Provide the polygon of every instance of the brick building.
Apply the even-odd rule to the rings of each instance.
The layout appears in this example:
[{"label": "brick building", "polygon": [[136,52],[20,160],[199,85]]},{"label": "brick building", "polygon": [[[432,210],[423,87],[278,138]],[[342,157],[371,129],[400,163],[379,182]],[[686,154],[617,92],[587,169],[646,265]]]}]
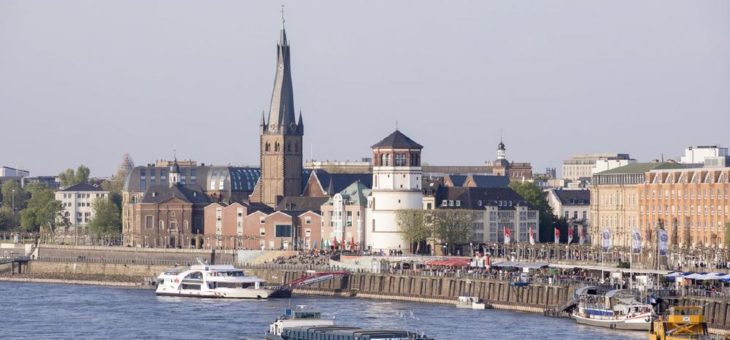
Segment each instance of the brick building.
[{"label": "brick building", "polygon": [[693,168],[675,169],[655,169],[647,172],[645,180],[638,188],[639,206],[638,205],[639,225],[643,239],[652,243],[657,228],[661,223],[667,231],[671,245],[696,247],[701,246],[726,247],[725,235],[726,223],[730,222],[730,185],[728,181],[730,177],[730,167],[710,168],[697,166]]}]

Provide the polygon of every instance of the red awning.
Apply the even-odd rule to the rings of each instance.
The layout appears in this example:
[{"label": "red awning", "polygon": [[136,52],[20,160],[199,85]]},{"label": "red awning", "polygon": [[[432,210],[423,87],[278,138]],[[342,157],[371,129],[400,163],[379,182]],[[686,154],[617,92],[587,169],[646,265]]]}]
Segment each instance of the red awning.
[{"label": "red awning", "polygon": [[470,259],[466,258],[449,258],[451,259],[437,260],[426,262],[427,265],[432,266],[438,266],[459,267],[464,267],[469,266],[470,263]]}]

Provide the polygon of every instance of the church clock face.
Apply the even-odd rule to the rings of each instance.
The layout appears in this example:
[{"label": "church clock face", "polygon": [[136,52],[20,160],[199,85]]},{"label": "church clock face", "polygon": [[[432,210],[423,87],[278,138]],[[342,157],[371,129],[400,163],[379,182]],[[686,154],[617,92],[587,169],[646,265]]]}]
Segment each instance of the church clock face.
[{"label": "church clock face", "polygon": [[291,122],[290,125],[291,130],[294,131],[296,130],[296,124],[293,122]]},{"label": "church clock face", "polygon": [[270,124],[269,128],[270,130],[274,130],[276,129],[276,125],[274,124]]}]

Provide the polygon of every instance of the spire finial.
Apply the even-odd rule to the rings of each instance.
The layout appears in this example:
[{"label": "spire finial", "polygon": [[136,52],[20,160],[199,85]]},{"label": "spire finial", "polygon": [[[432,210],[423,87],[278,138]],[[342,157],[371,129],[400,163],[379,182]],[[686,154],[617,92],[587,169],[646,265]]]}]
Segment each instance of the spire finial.
[{"label": "spire finial", "polygon": [[285,19],[284,15],[285,11],[285,5],[283,4],[281,4],[281,21],[282,29],[284,29],[285,25]]},{"label": "spire finial", "polygon": [[395,128],[397,132],[398,129],[398,122],[396,119],[395,124]]}]

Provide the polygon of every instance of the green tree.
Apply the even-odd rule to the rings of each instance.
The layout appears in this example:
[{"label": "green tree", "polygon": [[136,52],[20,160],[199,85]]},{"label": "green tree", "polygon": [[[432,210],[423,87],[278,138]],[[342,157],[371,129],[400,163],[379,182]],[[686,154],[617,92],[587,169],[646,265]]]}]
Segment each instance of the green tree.
[{"label": "green tree", "polygon": [[7,230],[11,230],[17,227],[18,223],[16,214],[14,214],[10,208],[2,207],[0,210],[0,230],[6,231]]},{"label": "green tree", "polygon": [[90,221],[89,226],[91,231],[100,235],[107,235],[121,233],[121,219],[119,207],[109,199],[100,198],[95,200],[92,204],[92,208],[94,212],[94,218]]},{"label": "green tree", "polygon": [[84,165],[80,165],[75,171],[69,168],[59,174],[59,178],[61,182],[61,187],[69,187],[81,183],[88,183],[90,172],[89,168]]},{"label": "green tree", "polygon": [[[552,211],[542,190],[539,186],[531,182],[522,182],[512,181],[509,185],[515,192],[538,210],[539,214],[539,242],[554,242],[554,232],[553,228],[561,225],[557,217],[553,215]],[[561,235],[565,233],[562,230]]]},{"label": "green tree", "polygon": [[403,210],[398,210],[396,214],[397,221],[406,240],[411,244],[416,243],[415,253],[418,254],[420,251],[420,246],[422,242],[426,240],[433,235],[430,228],[426,223],[425,218],[426,210],[408,209]]},{"label": "green tree", "polygon": [[464,244],[468,243],[471,236],[474,217],[472,212],[468,210],[458,209],[441,209],[433,211],[432,219],[434,231],[437,237],[449,247],[449,252],[456,244]]},{"label": "green tree", "polygon": [[53,191],[42,186],[32,187],[31,193],[31,197],[27,202],[27,207],[21,213],[21,227],[27,231],[37,231],[42,227],[47,227],[52,230],[56,219],[61,209],[61,203],[55,199]]},{"label": "green tree", "polygon": [[27,198],[27,193],[20,185],[17,181],[9,180],[4,182],[0,191],[3,199],[2,206],[6,208],[10,209],[14,206],[16,212],[22,210],[25,206]]}]

